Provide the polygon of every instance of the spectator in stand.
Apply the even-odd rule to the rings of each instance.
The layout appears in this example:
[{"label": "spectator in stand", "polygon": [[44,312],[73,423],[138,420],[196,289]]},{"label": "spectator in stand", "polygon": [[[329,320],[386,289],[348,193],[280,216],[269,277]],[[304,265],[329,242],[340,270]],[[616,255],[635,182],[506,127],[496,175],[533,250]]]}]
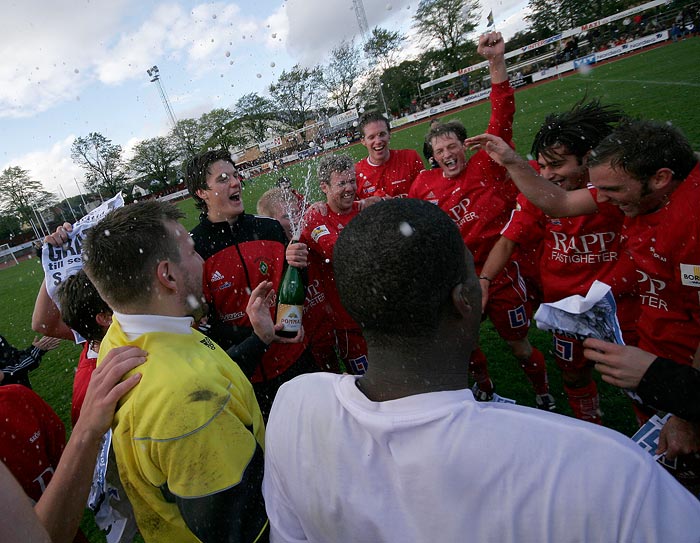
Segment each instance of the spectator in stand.
[{"label": "spectator in stand", "polygon": [[[611,202],[625,214],[625,237],[623,249],[635,271],[640,302],[637,330],[640,348],[657,356],[667,357],[679,363],[689,365],[693,363],[700,336],[700,306],[697,302],[700,284],[694,271],[700,264],[700,215],[696,212],[700,205],[700,166],[688,141],[679,130],[669,125],[648,121],[634,121],[621,124],[597,146],[588,161],[591,187],[568,192],[542,178],[504,141],[487,133],[466,140],[470,146],[478,145],[507,169],[514,181],[529,200],[550,216],[561,217],[595,213],[599,211],[598,203]],[[700,428],[678,417],[672,417],[661,431],[669,437],[668,453],[672,456],[700,451]]]},{"label": "spectator in stand", "polygon": [[391,135],[391,129],[389,121],[379,112],[367,112],[360,118],[359,129],[362,136],[361,141],[368,152],[368,156],[358,162],[355,167],[355,173],[357,177],[357,199],[363,199],[373,196],[406,197],[415,178],[424,168],[423,162],[416,151],[411,149],[390,150],[389,146]]},{"label": "spectator in stand", "polygon": [[39,367],[40,362],[45,353],[54,349],[60,344],[60,339],[46,336],[42,337],[35,337],[30,347],[23,350],[19,350],[12,346],[4,337],[0,336],[0,371],[3,375],[2,384],[19,384],[31,389],[31,384],[29,378],[29,372]]},{"label": "spectator in stand", "polygon": [[[491,251],[481,271],[483,277],[496,277],[509,262],[516,250],[521,249],[520,258],[529,285],[536,281],[544,291],[543,301],[550,303],[575,294],[585,295],[595,279],[614,285],[618,303],[618,313],[623,329],[633,333],[636,320],[636,304],[631,296],[621,297],[617,286],[629,283],[630,288],[635,279],[633,271],[630,278],[618,278],[616,266],[620,252],[620,235],[624,214],[615,206],[608,204],[600,213],[560,219],[547,216],[520,194],[517,198],[518,205]],[[530,153],[538,159],[534,165],[542,177],[568,191],[587,187],[589,176],[586,161],[591,152],[624,116],[622,112],[610,106],[603,106],[597,101],[576,104],[570,111],[548,116],[535,136]],[[562,334],[554,334],[554,353],[556,363],[561,370],[566,394],[574,416],[583,420],[602,424],[597,387],[592,378],[592,363],[584,357],[581,342]],[[489,297],[489,281],[482,278],[482,305],[486,307]],[[534,281],[526,271],[532,268],[536,276]],[[534,256],[534,266],[525,266],[525,260],[529,264]]]},{"label": "spectator in stand", "polygon": [[365,376],[320,374],[302,376],[280,387],[268,424],[263,489],[273,541],[344,542],[464,542],[657,541],[697,541],[700,530],[700,502],[685,490],[649,455],[628,438],[606,428],[517,405],[476,403],[470,391],[462,355],[477,346],[481,316],[479,287],[472,258],[453,222],[436,206],[417,200],[393,200],[380,203],[361,213],[341,232],[334,251],[336,279],[343,304],[358,322],[362,322],[372,361]]},{"label": "spectator in stand", "polygon": [[[249,353],[245,362],[235,358],[252,382],[264,417],[266,417],[277,389],[284,382],[302,373],[318,370],[301,332],[295,339],[280,338],[269,328],[261,338],[248,312],[250,303],[255,301],[253,294],[259,286],[269,292],[278,288],[282,278],[287,238],[281,225],[274,219],[245,214],[240,178],[228,151],[216,150],[199,154],[188,161],[185,177],[189,192],[202,212],[199,224],[190,232],[197,251],[204,260],[204,290],[209,309],[208,321],[210,337],[225,349],[238,344]],[[275,307],[269,307],[270,321]]]},{"label": "spectator in stand", "polygon": [[[536,405],[541,409],[554,410],[555,402],[549,391],[545,361],[542,353],[531,345],[527,338],[531,312],[530,302],[517,263],[513,261],[496,277],[482,276],[481,269],[516,204],[517,189],[509,178],[505,169],[489,158],[486,153],[477,153],[467,160],[465,153],[466,128],[458,122],[452,121],[437,126],[428,134],[439,169],[423,171],[414,182],[408,197],[423,199],[437,205],[451,217],[459,227],[465,243],[473,252],[478,273],[491,284],[489,295],[490,301],[485,310],[499,334],[507,343],[534,388]],[[509,83],[505,60],[505,45],[500,33],[494,32],[482,35],[479,39],[478,52],[488,60],[492,86],[489,131],[511,142],[513,117],[515,111],[514,92]],[[494,385],[489,375],[486,357],[478,347],[473,353],[463,353],[475,381],[473,390],[478,400],[488,401],[494,396]]]},{"label": "spectator in stand", "polygon": [[333,270],[333,248],[339,234],[360,211],[380,199],[375,196],[356,202],[357,186],[352,158],[347,155],[325,155],[319,162],[317,177],[322,191],[326,197],[326,208],[324,213],[317,207],[310,208],[304,216],[304,227],[299,243],[289,245],[286,254],[289,265],[309,269],[309,277],[318,277],[333,312],[333,325],[336,341],[336,348],[348,371],[354,374],[364,373],[368,365],[366,345],[359,326],[346,311],[338,297]]},{"label": "spectator in stand", "polygon": [[[0,531],[3,541],[41,541],[68,542],[73,540],[82,518],[102,437],[107,430],[113,418],[117,401],[140,381],[141,374],[134,373],[122,382],[122,377],[145,361],[146,353],[138,348],[126,347],[113,350],[105,356],[103,366],[92,375],[85,397],[86,414],[74,427],[70,439],[64,449],[65,435],[61,421],[46,403],[30,390],[18,385],[0,386],[0,459],[0,507],[3,512],[0,522]],[[32,513],[27,496],[37,501]]]}]

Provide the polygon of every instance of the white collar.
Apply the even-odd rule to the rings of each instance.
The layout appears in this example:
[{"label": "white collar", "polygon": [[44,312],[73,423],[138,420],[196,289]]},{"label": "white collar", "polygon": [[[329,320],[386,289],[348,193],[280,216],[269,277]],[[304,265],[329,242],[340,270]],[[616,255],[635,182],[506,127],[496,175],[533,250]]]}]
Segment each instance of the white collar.
[{"label": "white collar", "polygon": [[115,311],[114,314],[121,326],[122,330],[129,340],[134,340],[143,334],[151,332],[162,332],[180,334],[191,334],[194,320],[191,316],[178,317],[159,315],[149,315],[127,314],[120,313]]},{"label": "white collar", "polygon": [[373,167],[379,167],[385,164],[386,164],[391,156],[391,149],[389,152],[389,157],[386,161],[381,164],[375,164],[373,163],[368,154],[367,160],[368,164]]}]

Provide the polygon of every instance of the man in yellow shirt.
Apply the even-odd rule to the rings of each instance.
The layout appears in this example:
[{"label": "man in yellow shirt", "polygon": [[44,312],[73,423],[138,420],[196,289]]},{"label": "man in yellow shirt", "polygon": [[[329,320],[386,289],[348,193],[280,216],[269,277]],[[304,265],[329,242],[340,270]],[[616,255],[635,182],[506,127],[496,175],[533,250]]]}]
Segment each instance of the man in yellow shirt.
[{"label": "man in yellow shirt", "polygon": [[147,542],[260,541],[266,538],[267,521],[260,489],[263,470],[264,424],[250,382],[220,347],[190,326],[205,313],[202,303],[202,262],[186,229],[178,221],[183,214],[170,204],[149,200],[113,211],[89,232],[84,247],[85,271],[114,313],[112,325],[101,344],[100,361],[111,348],[123,345],[136,345],[149,353],[148,362],[139,368],[142,383],[121,400],[113,424],[113,444],[122,481],[132,504],[140,530]]}]

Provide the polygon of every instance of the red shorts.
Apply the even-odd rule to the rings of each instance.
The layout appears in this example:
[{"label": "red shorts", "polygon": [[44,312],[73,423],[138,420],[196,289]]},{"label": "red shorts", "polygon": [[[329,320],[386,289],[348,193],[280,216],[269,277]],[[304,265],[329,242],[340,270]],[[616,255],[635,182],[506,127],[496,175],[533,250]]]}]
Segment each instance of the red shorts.
[{"label": "red shorts", "polygon": [[579,370],[584,368],[593,366],[593,362],[585,358],[583,354],[583,346],[581,341],[561,335],[553,334],[553,349],[557,365],[562,371],[573,370]]},{"label": "red shorts", "polygon": [[490,285],[488,302],[484,313],[489,317],[500,336],[507,341],[515,341],[527,338],[532,310],[525,283],[519,272],[519,267],[516,262],[511,261]]}]

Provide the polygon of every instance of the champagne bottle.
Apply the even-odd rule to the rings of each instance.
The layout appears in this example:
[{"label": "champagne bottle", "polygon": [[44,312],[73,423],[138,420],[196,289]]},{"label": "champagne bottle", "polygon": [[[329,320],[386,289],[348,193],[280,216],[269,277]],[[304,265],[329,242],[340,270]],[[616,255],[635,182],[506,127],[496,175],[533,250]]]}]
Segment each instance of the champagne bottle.
[{"label": "champagne bottle", "polygon": [[306,295],[305,288],[299,271],[296,267],[289,265],[286,270],[279,288],[277,299],[278,303],[277,308],[276,324],[283,324],[283,329],[275,333],[280,336],[290,338],[294,337],[300,329],[302,325],[303,308]]}]

